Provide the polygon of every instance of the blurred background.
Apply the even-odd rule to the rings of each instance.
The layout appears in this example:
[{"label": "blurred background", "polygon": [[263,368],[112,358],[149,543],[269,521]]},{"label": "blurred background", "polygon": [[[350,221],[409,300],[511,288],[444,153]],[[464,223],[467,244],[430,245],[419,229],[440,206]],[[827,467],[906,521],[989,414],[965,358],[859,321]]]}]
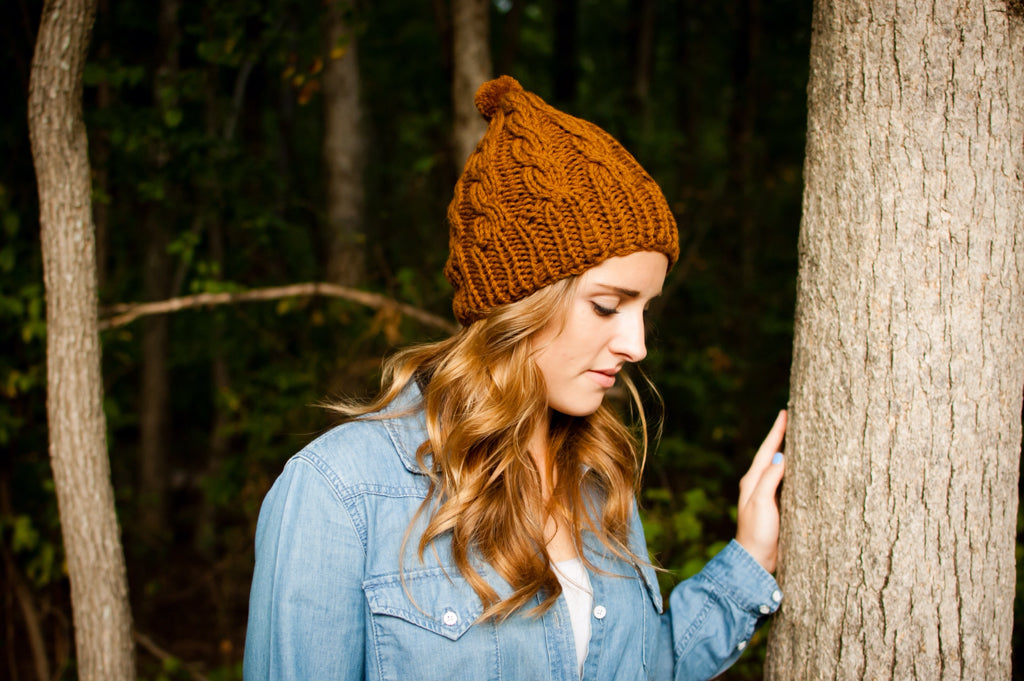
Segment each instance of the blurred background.
[{"label": "blurred background", "polygon": [[[279,0],[100,0],[85,79],[84,101],[93,175],[102,317],[111,305],[324,280],[376,292],[450,320],[450,289],[441,272],[447,253],[446,207],[466,153],[455,140],[479,133],[479,120],[459,119],[452,97],[459,60],[476,59],[489,75],[508,73],[555,106],[595,122],[621,140],[661,185],[679,222],[682,255],[653,314],[646,371],[665,399],[663,436],[648,460],[642,501],[652,556],[664,567],[663,588],[693,573],[733,535],[737,481],[787,396],[800,207],[811,5],[808,1],[775,0],[493,0],[469,37],[478,57],[462,55],[453,38],[453,18],[462,0],[352,2]],[[141,679],[240,679],[255,525],[261,499],[289,456],[334,422],[316,403],[331,396],[368,396],[378,384],[381,358],[404,344],[440,338],[445,332],[390,309],[377,310],[339,298],[299,296],[149,316],[102,331],[105,402],[112,473],[127,560]],[[25,120],[29,70],[42,1],[11,0],[0,6],[1,100],[0,241],[0,537],[3,610],[0,679],[75,678],[69,592],[47,447],[45,400],[45,311],[35,183]],[[725,679],[760,679],[765,632]]]}]

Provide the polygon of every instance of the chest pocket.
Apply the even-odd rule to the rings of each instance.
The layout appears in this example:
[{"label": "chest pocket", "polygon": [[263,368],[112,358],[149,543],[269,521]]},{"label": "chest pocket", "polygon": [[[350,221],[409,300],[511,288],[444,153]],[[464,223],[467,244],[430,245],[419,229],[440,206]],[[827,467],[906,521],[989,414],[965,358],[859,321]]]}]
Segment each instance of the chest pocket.
[{"label": "chest pocket", "polygon": [[484,610],[479,598],[455,567],[406,571],[404,584],[399,574],[382,576],[365,581],[363,587],[371,617],[367,656],[370,669],[376,663],[377,675],[371,678],[440,680],[449,681],[453,678],[461,678],[471,669],[474,678],[500,679],[497,632],[494,623],[475,623]]}]

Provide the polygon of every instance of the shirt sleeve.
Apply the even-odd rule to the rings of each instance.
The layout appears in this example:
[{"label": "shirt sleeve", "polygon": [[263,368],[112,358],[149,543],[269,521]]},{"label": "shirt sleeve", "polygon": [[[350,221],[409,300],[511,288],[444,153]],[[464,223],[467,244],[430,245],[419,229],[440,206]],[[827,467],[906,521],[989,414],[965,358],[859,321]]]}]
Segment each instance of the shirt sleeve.
[{"label": "shirt sleeve", "polygon": [[676,586],[669,599],[669,609],[662,617],[659,671],[658,678],[680,681],[704,681],[721,673],[738,659],[759,624],[778,609],[783,596],[774,578],[734,539],[707,564],[701,572]]},{"label": "shirt sleeve", "polygon": [[244,681],[276,681],[286,679],[330,679],[338,681],[356,681],[364,678],[365,602],[361,584],[364,561],[364,545],[349,512],[318,459],[303,458],[300,453],[289,462],[263,502],[256,531],[256,561],[251,589],[243,671]]}]

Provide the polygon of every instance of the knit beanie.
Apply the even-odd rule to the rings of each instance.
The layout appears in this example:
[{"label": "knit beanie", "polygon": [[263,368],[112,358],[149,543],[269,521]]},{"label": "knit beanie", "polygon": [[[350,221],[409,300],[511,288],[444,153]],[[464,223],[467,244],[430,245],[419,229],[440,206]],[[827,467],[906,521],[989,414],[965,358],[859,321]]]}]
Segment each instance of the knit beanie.
[{"label": "knit beanie", "polygon": [[664,253],[672,266],[678,258],[678,235],[675,221],[660,189],[629,152],[598,126],[555,109],[507,75],[483,84],[476,93],[475,106],[489,123],[487,131],[467,161],[448,210],[450,250],[444,273],[454,289],[453,311],[460,324],[469,325],[495,307],[524,298],[539,289],[566,277],[578,275],[609,258],[646,250]]}]

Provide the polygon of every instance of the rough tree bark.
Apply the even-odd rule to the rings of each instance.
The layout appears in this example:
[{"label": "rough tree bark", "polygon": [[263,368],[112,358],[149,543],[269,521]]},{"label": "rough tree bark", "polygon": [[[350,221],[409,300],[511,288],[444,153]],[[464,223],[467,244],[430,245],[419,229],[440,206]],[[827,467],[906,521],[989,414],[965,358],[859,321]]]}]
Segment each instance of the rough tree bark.
[{"label": "rough tree bark", "polygon": [[106,446],[97,322],[96,262],[86,133],[82,113],[82,76],[90,32],[95,16],[95,0],[48,0],[44,6],[31,70],[28,107],[30,136],[40,201],[41,236],[47,306],[47,404],[51,458],[71,588],[79,678],[85,681],[128,681],[135,677],[126,573],[115,510]]},{"label": "rough tree bark", "polygon": [[480,85],[491,78],[492,67],[489,43],[489,0],[452,0],[453,60],[453,78],[454,142],[455,166],[461,171],[462,166],[474,149],[486,130],[486,123],[475,108],[474,96]]},{"label": "rough tree bark", "polygon": [[777,679],[1009,679],[1015,570],[1014,549],[1024,356],[1024,146],[1024,44],[1021,19],[1002,1],[881,2],[817,0],[814,8],[803,223],[799,243],[800,256],[780,571],[786,601],[771,633],[765,678]]},{"label": "rough tree bark", "polygon": [[362,281],[365,267],[364,200],[363,172],[365,161],[365,146],[361,127],[362,109],[356,36],[351,23],[352,2],[335,0],[328,5],[327,35],[329,56],[323,75],[325,129],[324,136],[324,155],[327,174],[327,281],[352,287]]}]

